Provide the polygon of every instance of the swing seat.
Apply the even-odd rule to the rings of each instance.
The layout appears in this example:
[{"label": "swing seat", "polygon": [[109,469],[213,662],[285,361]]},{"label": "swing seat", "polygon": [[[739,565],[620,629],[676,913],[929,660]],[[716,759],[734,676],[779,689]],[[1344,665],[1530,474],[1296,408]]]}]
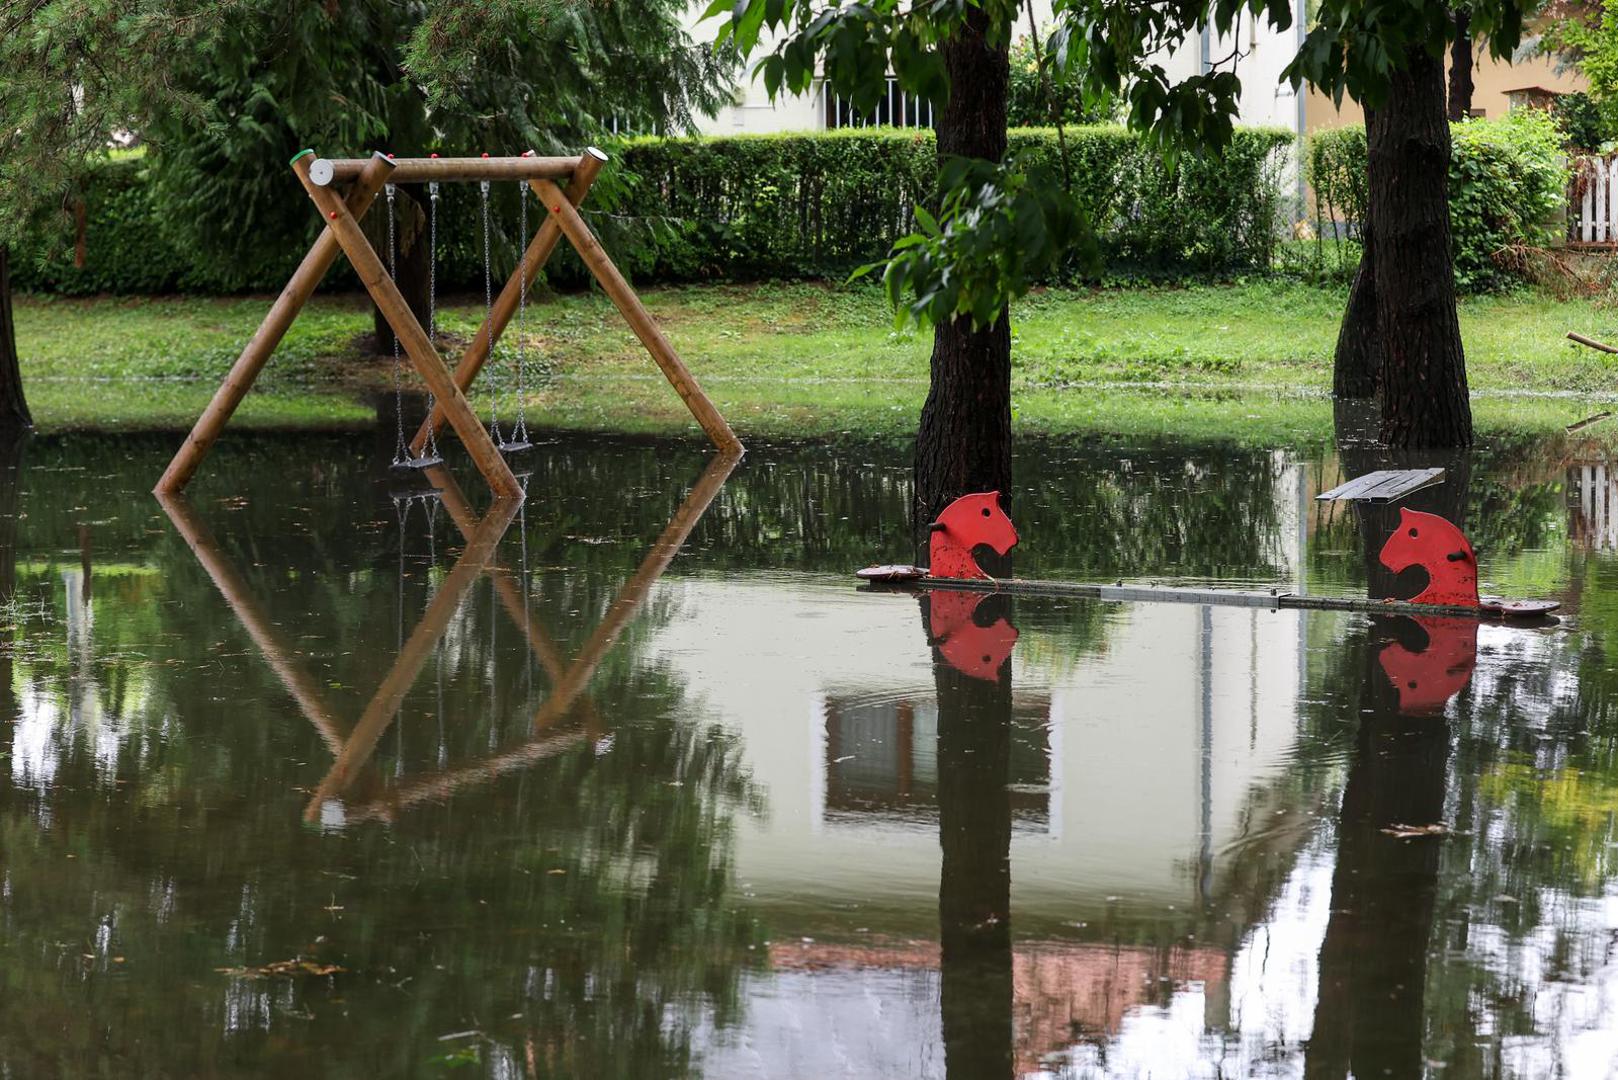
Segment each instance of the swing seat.
[{"label": "swing seat", "polygon": [[519,440],[510,440],[502,441],[497,444],[497,449],[504,453],[513,453],[531,448],[533,444],[525,439]]},{"label": "swing seat", "polygon": [[398,459],[391,463],[392,468],[400,470],[419,470],[438,465],[443,463],[443,458],[437,454],[425,453],[421,456]]}]

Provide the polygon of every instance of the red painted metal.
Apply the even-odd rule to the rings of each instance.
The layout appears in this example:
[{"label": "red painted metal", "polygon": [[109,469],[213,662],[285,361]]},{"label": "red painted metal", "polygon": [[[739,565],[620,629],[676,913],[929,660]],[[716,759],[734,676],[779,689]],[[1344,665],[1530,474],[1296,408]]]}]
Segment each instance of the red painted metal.
[{"label": "red painted metal", "polygon": [[1412,566],[1420,566],[1428,571],[1428,585],[1409,602],[1474,607],[1479,606],[1476,557],[1470,544],[1454,524],[1437,515],[1401,508],[1399,525],[1380,552],[1381,563],[1396,574]]},{"label": "red painted metal", "polygon": [[974,548],[984,544],[1000,555],[1005,555],[1019,542],[1016,529],[1000,505],[998,491],[965,495],[952,502],[931,526],[929,545],[930,573],[932,577],[985,579],[989,577],[978,565],[972,553]]},{"label": "red painted metal", "polygon": [[1476,658],[1478,622],[1471,617],[1447,618],[1422,616],[1411,619],[1427,633],[1427,647],[1414,653],[1396,641],[1382,648],[1378,658],[1386,676],[1398,693],[1400,713],[1406,715],[1434,715],[1442,712],[1449,700],[1467,685],[1473,673]]},{"label": "red painted metal", "polygon": [[932,641],[944,660],[963,674],[987,681],[997,681],[1001,667],[1009,657],[1020,634],[1003,616],[989,626],[978,625],[973,615],[987,594],[962,592],[936,592],[930,595],[929,628]]}]

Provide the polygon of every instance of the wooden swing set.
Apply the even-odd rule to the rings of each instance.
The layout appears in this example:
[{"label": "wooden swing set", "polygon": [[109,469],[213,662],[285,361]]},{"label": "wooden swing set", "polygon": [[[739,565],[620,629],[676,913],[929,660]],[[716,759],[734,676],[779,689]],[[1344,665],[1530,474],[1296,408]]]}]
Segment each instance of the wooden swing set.
[{"label": "wooden swing set", "polygon": [[[446,422],[453,428],[497,498],[520,498],[523,490],[492,437],[473,411],[466,394],[530,288],[562,237],[566,238],[721,453],[736,455],[744,448],[577,211],[608,157],[593,146],[579,157],[393,158],[378,151],[368,159],[323,159],[306,149],[292,159],[291,166],[326,224],[205,409],[153,491],[172,495],[184,490],[291,325],[338,256],[345,255],[434,398],[434,405],[409,446],[411,456],[419,459]],[[452,373],[358,224],[386,184],[499,181],[526,183],[549,212]]]}]

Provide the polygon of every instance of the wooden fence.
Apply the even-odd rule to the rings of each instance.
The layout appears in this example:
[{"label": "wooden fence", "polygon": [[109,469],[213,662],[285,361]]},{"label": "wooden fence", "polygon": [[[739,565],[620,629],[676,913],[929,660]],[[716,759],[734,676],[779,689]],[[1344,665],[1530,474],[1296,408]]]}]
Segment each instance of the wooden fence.
[{"label": "wooden fence", "polygon": [[1618,247],[1618,154],[1602,155],[1577,155],[1570,163],[1573,173],[1568,193],[1569,223],[1568,240],[1571,245],[1598,247]]}]

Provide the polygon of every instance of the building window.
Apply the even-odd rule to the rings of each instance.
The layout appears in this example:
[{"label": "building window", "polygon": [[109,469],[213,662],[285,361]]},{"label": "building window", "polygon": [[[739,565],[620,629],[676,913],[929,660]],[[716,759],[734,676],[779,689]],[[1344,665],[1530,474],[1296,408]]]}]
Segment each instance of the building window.
[{"label": "building window", "polygon": [[863,114],[857,112],[849,99],[831,92],[829,88],[822,84],[823,120],[825,129],[852,128],[875,126],[920,127],[930,128],[934,126],[934,111],[930,103],[904,92],[899,86],[896,78],[888,77],[886,93],[871,112]]}]

